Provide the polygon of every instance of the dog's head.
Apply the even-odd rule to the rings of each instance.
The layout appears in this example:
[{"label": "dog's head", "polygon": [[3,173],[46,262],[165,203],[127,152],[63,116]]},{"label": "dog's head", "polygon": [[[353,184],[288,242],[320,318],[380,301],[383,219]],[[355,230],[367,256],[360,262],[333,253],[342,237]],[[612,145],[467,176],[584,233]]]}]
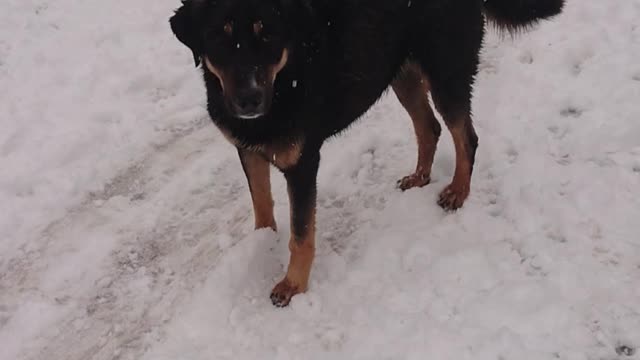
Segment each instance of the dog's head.
[{"label": "dog's head", "polygon": [[217,78],[223,95],[225,108],[231,116],[242,119],[258,118],[268,113],[272,102],[274,82],[280,71],[287,66],[289,59],[290,33],[285,20],[285,8],[292,0],[183,0],[183,4],[170,19],[171,28],[179,40],[191,49],[197,67],[202,63],[205,69]]}]

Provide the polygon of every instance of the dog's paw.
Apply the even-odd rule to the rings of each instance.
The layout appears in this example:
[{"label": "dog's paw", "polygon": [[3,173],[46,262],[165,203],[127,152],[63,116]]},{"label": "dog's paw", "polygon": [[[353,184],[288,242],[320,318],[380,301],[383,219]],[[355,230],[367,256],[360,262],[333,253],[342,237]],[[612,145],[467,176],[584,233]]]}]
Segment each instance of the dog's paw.
[{"label": "dog's paw", "polygon": [[468,186],[454,186],[454,184],[450,184],[441,192],[439,198],[438,203],[444,210],[449,211],[453,211],[459,209],[464,203],[469,194],[469,190]]},{"label": "dog's paw", "polygon": [[292,285],[286,277],[279,283],[275,286],[271,293],[270,297],[272,302],[274,306],[279,307],[286,307],[290,302],[292,297],[300,292],[298,286]]},{"label": "dog's paw", "polygon": [[278,232],[278,228],[276,223],[274,219],[267,221],[260,221],[256,220],[255,227],[256,232],[258,230],[270,228],[273,232]]},{"label": "dog's paw", "polygon": [[420,173],[416,172],[401,179],[397,181],[397,186],[400,190],[405,191],[417,187],[421,187],[425,186],[429,184],[431,180],[429,174]]}]

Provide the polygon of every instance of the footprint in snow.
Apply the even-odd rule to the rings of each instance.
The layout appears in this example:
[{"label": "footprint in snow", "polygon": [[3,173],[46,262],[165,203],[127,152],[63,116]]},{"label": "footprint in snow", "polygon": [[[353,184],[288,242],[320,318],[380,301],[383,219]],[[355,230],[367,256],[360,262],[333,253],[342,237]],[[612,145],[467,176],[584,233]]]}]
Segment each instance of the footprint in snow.
[{"label": "footprint in snow", "polygon": [[529,51],[524,51],[518,58],[519,62],[523,64],[532,64],[534,61],[533,54]]},{"label": "footprint in snow", "polygon": [[571,68],[571,73],[575,76],[577,76],[581,74],[582,70],[582,63],[575,63]]},{"label": "footprint in snow", "polygon": [[569,106],[562,110],[561,110],[560,114],[564,117],[578,118],[582,115],[584,111],[581,109],[573,106]]},{"label": "footprint in snow", "polygon": [[519,155],[519,153],[515,147],[510,146],[507,150],[506,153],[508,160],[509,164],[513,164],[517,162]]},{"label": "footprint in snow", "polygon": [[562,128],[562,130],[559,126],[555,125],[550,125],[547,129],[552,135],[554,139],[558,140],[562,140],[567,134],[568,133],[568,129],[566,128]]},{"label": "footprint in snow", "polygon": [[563,166],[567,166],[571,164],[572,163],[571,156],[570,154],[566,153],[556,157],[556,163]]},{"label": "footprint in snow", "polygon": [[632,347],[625,345],[618,345],[615,350],[617,354],[623,356],[627,356],[631,357],[632,356],[636,353],[636,349]]}]

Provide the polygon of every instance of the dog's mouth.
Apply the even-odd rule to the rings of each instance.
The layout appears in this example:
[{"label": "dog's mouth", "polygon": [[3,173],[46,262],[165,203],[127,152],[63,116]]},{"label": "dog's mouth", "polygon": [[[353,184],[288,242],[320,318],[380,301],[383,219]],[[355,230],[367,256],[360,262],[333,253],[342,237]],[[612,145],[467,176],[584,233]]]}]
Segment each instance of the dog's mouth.
[{"label": "dog's mouth", "polygon": [[238,119],[243,120],[253,120],[261,118],[265,116],[267,112],[262,110],[258,111],[254,111],[236,110],[237,106],[233,105],[231,106],[226,106],[229,110],[230,115]]},{"label": "dog's mouth", "polygon": [[247,114],[236,114],[235,116],[240,119],[245,120],[251,120],[259,118],[265,115],[264,113],[249,113]]}]

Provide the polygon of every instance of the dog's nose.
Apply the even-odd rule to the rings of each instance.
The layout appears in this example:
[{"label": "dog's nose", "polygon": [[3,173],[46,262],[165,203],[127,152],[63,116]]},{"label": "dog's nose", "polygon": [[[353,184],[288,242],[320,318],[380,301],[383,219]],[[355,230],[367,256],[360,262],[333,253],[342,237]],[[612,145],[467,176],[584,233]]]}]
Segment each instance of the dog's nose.
[{"label": "dog's nose", "polygon": [[235,102],[235,105],[238,111],[239,115],[244,115],[248,116],[257,115],[261,114],[263,108],[264,98],[263,92],[258,89],[249,89],[251,90],[246,90],[239,94]]}]

